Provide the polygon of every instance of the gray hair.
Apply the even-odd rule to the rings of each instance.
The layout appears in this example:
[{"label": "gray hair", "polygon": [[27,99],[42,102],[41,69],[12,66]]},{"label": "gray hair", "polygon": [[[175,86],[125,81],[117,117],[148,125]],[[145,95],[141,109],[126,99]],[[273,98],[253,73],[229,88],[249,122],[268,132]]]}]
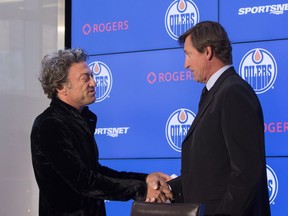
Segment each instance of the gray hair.
[{"label": "gray hair", "polygon": [[47,97],[51,99],[57,96],[57,90],[65,83],[67,83],[68,72],[72,64],[81,62],[85,62],[88,56],[83,49],[76,48],[78,49],[61,49],[52,53],[45,55],[41,62],[41,70],[39,80],[40,81],[45,94],[47,94]]},{"label": "gray hair", "polygon": [[217,57],[225,64],[232,64],[232,47],[226,31],[220,23],[212,21],[205,21],[198,23],[193,27],[181,35],[178,39],[179,45],[183,46],[187,37],[190,39],[193,45],[198,51],[198,52],[202,53],[206,47],[211,46],[212,50],[216,57]]}]

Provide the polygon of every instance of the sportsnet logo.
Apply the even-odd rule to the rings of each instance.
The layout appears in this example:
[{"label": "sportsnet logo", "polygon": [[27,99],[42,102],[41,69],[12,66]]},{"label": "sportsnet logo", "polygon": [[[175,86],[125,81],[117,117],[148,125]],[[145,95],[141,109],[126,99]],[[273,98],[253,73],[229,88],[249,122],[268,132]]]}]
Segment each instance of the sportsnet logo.
[{"label": "sportsnet logo", "polygon": [[108,66],[104,63],[99,61],[97,61],[90,63],[89,66],[92,71],[94,80],[95,80],[96,84],[95,90],[96,92],[96,101],[94,102],[100,102],[109,97],[109,94],[112,88],[112,75],[110,70]]},{"label": "sportsnet logo", "polygon": [[165,27],[167,32],[172,39],[177,40],[179,36],[198,23],[200,19],[199,12],[199,11],[196,5],[193,1],[189,0],[174,0],[167,10],[165,16]]},{"label": "sportsnet logo", "polygon": [[286,3],[284,4],[277,4],[261,6],[248,7],[244,8],[240,8],[238,12],[238,15],[258,14],[268,13],[269,14],[279,15],[283,15],[285,11],[288,11],[288,4]]},{"label": "sportsnet logo", "polygon": [[239,68],[239,73],[241,77],[249,83],[257,94],[263,93],[272,88],[277,76],[277,65],[275,60],[272,54],[266,50],[261,48],[257,48],[249,51],[245,54],[240,63]]},{"label": "sportsnet logo", "polygon": [[176,151],[181,152],[182,143],[187,134],[190,127],[195,118],[195,114],[191,111],[187,109],[183,108],[182,108],[173,112],[168,119],[166,126],[165,132],[166,134],[166,138],[168,142],[172,149]]},{"label": "sportsnet logo", "polygon": [[120,135],[127,135],[128,131],[129,128],[130,130],[130,127],[111,127],[109,128],[97,128],[95,129],[95,133],[93,134],[98,135],[104,135],[115,138],[119,136]]}]

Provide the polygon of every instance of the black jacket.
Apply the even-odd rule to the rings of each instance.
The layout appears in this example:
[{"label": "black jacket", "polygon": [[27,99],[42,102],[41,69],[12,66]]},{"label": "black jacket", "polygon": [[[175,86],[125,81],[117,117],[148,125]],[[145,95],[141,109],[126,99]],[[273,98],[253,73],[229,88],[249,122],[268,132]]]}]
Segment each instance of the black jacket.
[{"label": "black jacket", "polygon": [[182,163],[181,176],[170,183],[174,191],[180,190],[175,196],[180,194],[184,202],[199,202],[205,204],[205,214],[210,215],[228,215],[251,216],[270,216],[270,211],[267,182],[264,137],[264,124],[262,110],[261,106],[255,93],[251,86],[240,77],[235,71],[232,66],[222,74],[210,90],[196,116],[182,145]]},{"label": "black jacket", "polygon": [[146,195],[146,185],[145,180],[148,175],[129,172],[119,172],[99,164],[98,159],[98,151],[96,143],[94,139],[94,134],[97,118],[86,106],[81,113],[76,109],[58,99],[52,99],[50,106],[40,115],[35,120],[32,128],[31,139],[32,161],[35,175],[39,188],[39,216],[106,216],[105,210],[104,199],[125,201],[130,199],[139,200],[144,200]]}]

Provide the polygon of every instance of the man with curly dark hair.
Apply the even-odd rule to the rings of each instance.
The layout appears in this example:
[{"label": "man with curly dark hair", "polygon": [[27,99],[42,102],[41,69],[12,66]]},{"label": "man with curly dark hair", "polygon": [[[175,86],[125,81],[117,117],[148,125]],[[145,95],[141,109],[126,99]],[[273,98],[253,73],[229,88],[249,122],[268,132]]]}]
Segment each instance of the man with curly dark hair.
[{"label": "man with curly dark hair", "polygon": [[39,216],[106,216],[104,200],[118,200],[125,201],[131,199],[152,202],[163,202],[173,197],[165,182],[171,178],[164,173],[156,172],[149,174],[130,172],[120,172],[102,165],[98,162],[99,156],[94,134],[97,120],[96,115],[89,110],[87,106],[95,101],[95,82],[91,71],[86,62],[87,54],[81,49],[64,49],[48,54],[43,58],[41,72],[39,79],[42,85],[44,92],[51,100],[50,106],[41,114],[35,120],[32,128],[31,139],[32,161],[35,175],[39,188]]}]

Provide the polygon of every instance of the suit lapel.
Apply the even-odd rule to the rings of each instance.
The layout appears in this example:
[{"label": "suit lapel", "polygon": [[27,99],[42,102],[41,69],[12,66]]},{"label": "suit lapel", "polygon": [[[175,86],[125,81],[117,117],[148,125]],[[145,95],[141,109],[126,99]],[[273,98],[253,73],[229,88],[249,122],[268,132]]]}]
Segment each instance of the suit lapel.
[{"label": "suit lapel", "polygon": [[199,121],[202,117],[209,106],[214,99],[214,95],[217,91],[225,79],[229,76],[236,73],[234,67],[231,67],[225,71],[217,80],[213,87],[210,89],[206,99],[203,103],[203,104],[199,110],[191,126],[190,127],[188,132],[183,142],[184,143],[192,133],[194,130]]}]

